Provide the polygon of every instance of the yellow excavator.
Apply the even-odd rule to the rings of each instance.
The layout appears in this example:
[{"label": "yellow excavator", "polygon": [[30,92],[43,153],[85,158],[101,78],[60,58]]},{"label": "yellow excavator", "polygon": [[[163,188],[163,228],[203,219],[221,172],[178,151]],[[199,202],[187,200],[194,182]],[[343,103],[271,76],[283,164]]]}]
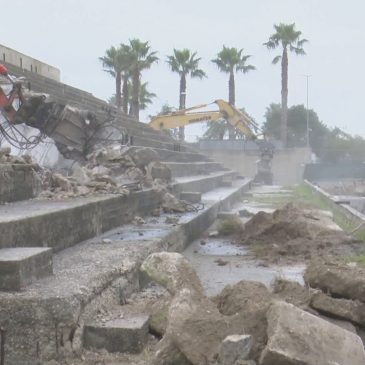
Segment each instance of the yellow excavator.
[{"label": "yellow excavator", "polygon": [[[195,106],[164,115],[160,115],[152,118],[149,124],[151,127],[157,130],[171,129],[175,128],[203,122],[212,122],[224,119],[231,125],[238,130],[248,139],[256,142],[260,151],[260,159],[257,163],[257,172],[254,181],[266,184],[272,184],[273,178],[271,168],[271,163],[274,151],[274,146],[266,140],[257,123],[246,113],[236,108],[224,100],[219,99],[210,104],[204,104]],[[218,105],[219,110],[215,111],[195,111],[207,107],[214,103]],[[263,138],[259,139],[260,135]]]}]

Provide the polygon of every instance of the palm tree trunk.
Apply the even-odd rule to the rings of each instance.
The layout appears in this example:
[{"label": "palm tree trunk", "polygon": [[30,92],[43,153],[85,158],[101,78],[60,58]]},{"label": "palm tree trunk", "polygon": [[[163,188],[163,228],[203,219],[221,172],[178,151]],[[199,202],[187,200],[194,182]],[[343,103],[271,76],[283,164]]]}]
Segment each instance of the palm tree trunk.
[{"label": "palm tree trunk", "polygon": [[135,70],[132,75],[132,114],[138,121],[139,119],[139,100],[140,80],[140,74],[138,70]]},{"label": "palm tree trunk", "polygon": [[116,72],[116,105],[118,109],[120,108],[122,103],[121,102],[121,74],[120,72]]},{"label": "palm tree trunk", "polygon": [[[228,87],[229,87],[229,97],[228,99],[230,104],[233,106],[235,105],[235,86],[234,71],[230,72]],[[229,138],[230,140],[234,140],[235,138],[235,132],[234,127],[227,122],[228,128]]]},{"label": "palm tree trunk", "polygon": [[128,90],[128,77],[129,76],[125,75],[123,77],[123,86],[122,91],[123,99],[123,103],[122,108],[123,106],[123,112],[127,114],[128,114],[129,93]]},{"label": "palm tree trunk", "polygon": [[[179,109],[185,109],[186,107],[186,76],[184,73],[181,76],[180,81],[180,85],[179,104]],[[184,127],[179,127],[179,140],[183,141],[185,138]]]},{"label": "palm tree trunk", "polygon": [[229,78],[229,102],[233,107],[235,104],[235,83],[234,74],[235,73],[231,72]]},{"label": "palm tree trunk", "polygon": [[281,99],[281,126],[280,133],[284,148],[287,146],[287,129],[288,101],[288,58],[287,49],[288,48],[284,47],[283,52],[281,66],[281,78],[282,82]]}]

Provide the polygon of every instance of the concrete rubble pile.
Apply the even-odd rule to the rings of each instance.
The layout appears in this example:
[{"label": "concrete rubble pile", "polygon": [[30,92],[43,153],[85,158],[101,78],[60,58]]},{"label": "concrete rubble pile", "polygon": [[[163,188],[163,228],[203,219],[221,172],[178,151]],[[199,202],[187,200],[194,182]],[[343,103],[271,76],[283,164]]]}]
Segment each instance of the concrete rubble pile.
[{"label": "concrete rubble pile", "polygon": [[36,167],[37,167],[35,163],[32,160],[31,156],[27,155],[27,154],[20,156],[15,156],[11,155],[11,148],[9,147],[1,147],[0,150],[0,164],[33,164],[35,168]]},{"label": "concrete rubble pile", "polygon": [[339,228],[333,221],[332,216],[329,216],[326,212],[292,203],[290,203],[276,210],[272,213],[268,213],[261,211],[256,214],[245,224],[238,237],[237,243],[250,246],[257,257],[265,261],[277,263],[287,263],[308,261],[315,257],[324,257],[349,256],[358,254],[363,251],[363,243],[348,235]]},{"label": "concrete rubble pile", "polygon": [[[225,287],[221,293],[213,298],[208,298],[197,275],[185,258],[177,253],[160,252],[150,255],[143,263],[140,269],[142,276],[164,287],[170,295],[170,299],[163,298],[165,316],[159,315],[163,336],[158,345],[153,360],[153,365],[252,365],[256,364],[267,365],[331,365],[359,365],[365,363],[364,346],[360,337],[364,323],[360,324],[362,311],[344,316],[336,310],[320,309],[318,303],[320,297],[328,295],[317,289],[310,289],[297,283],[278,279],[270,290],[259,282],[241,281],[234,285]],[[365,292],[363,286],[358,288],[357,295],[352,293],[354,304],[361,307],[359,297],[363,298]],[[310,278],[313,269],[309,267],[305,278]],[[330,289],[330,282],[326,282],[326,289]],[[152,320],[158,311],[152,314]]]}]

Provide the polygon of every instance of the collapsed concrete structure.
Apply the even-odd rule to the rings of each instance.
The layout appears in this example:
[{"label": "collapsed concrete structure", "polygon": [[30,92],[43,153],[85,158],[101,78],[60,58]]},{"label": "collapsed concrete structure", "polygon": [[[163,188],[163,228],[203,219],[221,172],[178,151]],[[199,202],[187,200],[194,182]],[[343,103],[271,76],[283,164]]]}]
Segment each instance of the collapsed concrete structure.
[{"label": "collapsed concrete structure", "polygon": [[[41,100],[39,96],[30,97],[17,122],[27,122],[53,137],[59,150],[65,156],[78,162],[68,165],[74,176],[65,176],[52,172],[49,180],[42,169],[30,162],[17,160],[5,151],[0,169],[7,172],[1,175],[2,183],[1,200],[7,204],[0,206],[0,325],[5,335],[5,355],[7,364],[39,364],[55,359],[60,361],[80,355],[94,337],[95,320],[103,307],[119,307],[139,286],[138,268],[142,260],[153,251],[168,250],[180,250],[212,223],[221,207],[228,206],[249,188],[250,180],[243,178],[183,144],[178,145],[169,135],[153,130],[146,125],[110,109],[108,105],[89,94],[32,74],[27,74],[31,89],[52,95],[52,101],[44,106],[53,112],[47,115],[47,109],[37,116],[32,108]],[[125,351],[141,350],[146,337],[146,320],[133,318],[122,321],[111,320],[110,326],[137,328],[142,327],[135,343],[126,346]],[[71,134],[59,129],[56,120],[48,120],[47,116],[60,115],[71,123],[61,125],[72,130]],[[79,117],[74,107],[88,108],[93,113]],[[19,75],[23,73],[10,65],[9,70]],[[91,140],[85,137],[84,130],[91,131]],[[101,120],[102,128],[91,124]],[[80,120],[91,122],[86,125],[79,125]],[[180,203],[179,198],[192,200]],[[78,136],[74,142],[71,136]]]}]

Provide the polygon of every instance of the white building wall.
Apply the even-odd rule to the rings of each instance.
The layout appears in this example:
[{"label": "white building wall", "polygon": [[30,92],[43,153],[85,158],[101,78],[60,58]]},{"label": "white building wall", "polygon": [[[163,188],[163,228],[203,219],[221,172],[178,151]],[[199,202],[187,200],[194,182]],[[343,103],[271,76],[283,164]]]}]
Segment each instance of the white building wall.
[{"label": "white building wall", "polygon": [[32,72],[37,73],[48,78],[52,79],[56,81],[60,81],[60,70],[57,68],[47,64],[16,51],[10,48],[0,44],[0,62],[6,62],[13,65]]}]

